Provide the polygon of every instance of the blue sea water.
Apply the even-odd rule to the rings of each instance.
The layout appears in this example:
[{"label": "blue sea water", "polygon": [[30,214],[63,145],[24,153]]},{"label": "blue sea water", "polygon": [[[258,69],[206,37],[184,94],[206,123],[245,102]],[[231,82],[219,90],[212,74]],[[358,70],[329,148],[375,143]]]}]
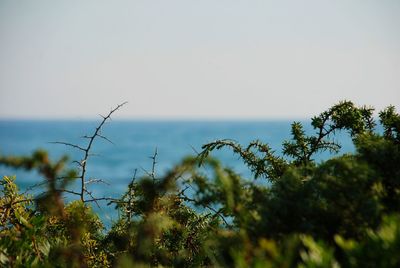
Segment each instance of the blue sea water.
[{"label": "blue sea water", "polygon": [[[95,155],[88,160],[87,178],[102,179],[110,184],[90,184],[90,189],[96,197],[108,196],[118,198],[124,193],[136,169],[138,178],[153,167],[151,158],[157,148],[157,158],[156,171],[159,177],[186,156],[193,155],[200,151],[203,144],[219,139],[232,139],[244,145],[256,139],[269,144],[280,155],[282,141],[290,138],[290,120],[282,121],[275,121],[110,121],[104,126],[101,134],[114,142],[110,143],[102,139],[96,139],[92,151]],[[0,155],[27,155],[39,148],[47,150],[53,160],[65,154],[69,155],[71,167],[74,167],[72,160],[82,160],[82,152],[73,148],[63,145],[50,143],[56,141],[72,143],[84,147],[87,141],[82,136],[92,134],[99,121],[72,121],[10,120],[1,120],[0,125]],[[38,173],[11,169],[0,166],[0,175],[16,175],[18,184],[22,191],[43,180]],[[226,149],[212,154],[221,160],[223,164],[232,168],[238,173],[248,178],[252,177],[249,171],[232,151]],[[113,209],[104,205],[102,209],[95,208],[104,220],[109,222],[116,219],[117,215]],[[349,152],[354,150],[350,139],[342,133],[335,138],[342,144],[342,152]],[[306,131],[310,133],[314,131],[310,126],[309,122],[303,121]],[[318,156],[318,162],[329,156],[326,153]],[[44,189],[36,188],[30,192],[36,194]]]}]

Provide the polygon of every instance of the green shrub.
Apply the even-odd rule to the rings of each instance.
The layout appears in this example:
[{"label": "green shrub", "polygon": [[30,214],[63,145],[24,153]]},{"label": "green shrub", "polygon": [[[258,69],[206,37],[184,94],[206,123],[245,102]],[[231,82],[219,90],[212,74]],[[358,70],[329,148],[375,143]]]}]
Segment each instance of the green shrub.
[{"label": "green shrub", "polygon": [[[301,123],[292,123],[292,139],[283,142],[283,156],[279,156],[266,144],[256,141],[244,146],[229,140],[220,140],[204,145],[199,157],[187,157],[162,177],[156,177],[154,170],[156,153],[153,158],[153,170],[141,178],[133,180],[128,186],[125,194],[119,199],[104,199],[116,207],[120,216],[108,231],[104,230],[102,223],[89,205],[98,200],[85,187],[85,173],[65,169],[67,157],[53,163],[44,151],[37,151],[30,156],[18,157],[0,156],[0,164],[17,168],[36,169],[45,177],[46,191],[37,197],[20,194],[13,178],[5,176],[1,179],[0,214],[0,265],[13,267],[153,267],[400,267],[400,233],[400,117],[392,106],[379,113],[383,134],[375,130],[376,123],[370,107],[356,107],[352,102],[341,102],[311,120],[315,135],[306,134]],[[254,174],[254,180],[246,180],[211,157],[212,151],[228,148],[238,155]],[[351,154],[332,156],[329,160],[318,163],[314,160],[316,154],[323,151],[339,152],[340,145],[334,139],[338,131],[348,132],[357,150]],[[83,188],[76,192],[68,190],[69,183],[75,179],[81,180]],[[63,193],[75,194],[76,200],[64,204]],[[94,139],[110,112],[90,139]],[[91,144],[84,150],[86,162]]]}]

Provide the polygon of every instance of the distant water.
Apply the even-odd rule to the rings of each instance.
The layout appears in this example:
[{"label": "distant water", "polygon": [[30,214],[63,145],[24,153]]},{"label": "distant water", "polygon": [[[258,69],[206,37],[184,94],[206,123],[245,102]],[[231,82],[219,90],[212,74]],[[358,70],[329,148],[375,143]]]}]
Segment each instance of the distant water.
[{"label": "distant water", "polygon": [[[251,141],[257,139],[269,144],[280,155],[282,141],[290,138],[290,125],[293,121],[111,121],[105,125],[101,134],[111,140],[113,144],[99,138],[94,144],[92,153],[97,154],[88,160],[88,178],[98,178],[106,181],[111,185],[97,184],[90,185],[94,195],[99,197],[104,196],[120,197],[124,192],[134,173],[137,168],[137,178],[144,174],[144,170],[151,170],[152,162],[150,158],[154,153],[156,147],[158,152],[156,171],[160,176],[180,161],[184,156],[193,155],[200,151],[203,144],[219,139],[230,138],[246,146]],[[48,143],[54,141],[60,141],[78,144],[84,147],[86,140],[82,136],[92,134],[99,121],[24,121],[20,120],[10,121],[2,120],[0,124],[0,155],[28,155],[36,149],[41,148],[48,151],[52,159],[56,159],[65,154],[69,155],[71,161],[82,159],[81,152],[63,145]],[[42,180],[37,173],[8,169],[0,166],[0,175],[16,175],[18,184],[22,190]],[[230,150],[226,149],[212,154],[217,157],[226,165],[245,177],[252,178],[248,170]],[[352,151],[353,147],[349,138],[343,134],[335,138],[342,143],[342,152]],[[116,215],[110,208],[106,208],[99,212],[106,221],[111,218],[115,219]],[[304,121],[307,132],[312,132],[309,122]],[[327,158],[327,154],[318,155],[318,161]],[[36,188],[36,192],[41,190]]]}]

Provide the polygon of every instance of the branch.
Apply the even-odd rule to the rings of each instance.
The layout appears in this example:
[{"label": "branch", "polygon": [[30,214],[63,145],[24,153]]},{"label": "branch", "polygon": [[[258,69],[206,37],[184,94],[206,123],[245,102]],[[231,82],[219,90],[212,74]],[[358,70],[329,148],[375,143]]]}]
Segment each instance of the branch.
[{"label": "branch", "polygon": [[155,154],[151,157],[150,157],[152,160],[152,169],[151,176],[153,179],[154,182],[155,180],[155,167],[157,163],[156,160],[158,153],[157,146],[154,153]]},{"label": "branch", "polygon": [[89,141],[87,146],[85,150],[85,154],[83,160],[82,168],[81,173],[81,201],[84,201],[85,183],[85,178],[87,161],[89,157],[89,153],[91,149],[93,143],[96,137],[103,137],[100,133],[100,131],[105,122],[110,119],[112,114],[128,102],[123,102],[125,103],[120,104],[109,112],[107,116],[102,116],[103,120],[100,123],[96,128],[92,136],[89,136]]},{"label": "branch", "polygon": [[104,180],[102,179],[91,179],[87,181],[86,180],[85,184],[98,183],[102,183],[107,185],[111,185]]},{"label": "branch", "polygon": [[75,144],[64,142],[60,142],[56,141],[54,142],[50,142],[48,143],[55,144],[60,144],[72,147],[80,150],[85,152],[88,150],[86,149],[81,147]]},{"label": "branch", "polygon": [[79,195],[80,197],[80,193],[73,191],[65,189],[63,189],[58,191],[63,192],[64,192],[76,195]]},{"label": "branch", "polygon": [[94,201],[99,209],[101,208],[99,204],[90,191],[88,191],[85,187],[84,190],[92,199],[90,200],[93,200],[93,203]]},{"label": "branch", "polygon": [[227,227],[232,227],[226,220],[224,216],[222,215],[220,210],[217,210],[208,205],[204,204],[199,204],[199,202],[194,199],[187,197],[183,192],[181,195],[181,198],[185,201],[191,202],[195,204],[196,205],[200,205],[214,212],[215,214],[216,215],[220,217],[223,221]]},{"label": "branch", "polygon": [[[22,193],[25,194],[30,191],[38,187],[40,187],[49,183],[46,179],[45,181],[40,182],[26,188],[26,190]],[[81,177],[73,176],[61,176],[63,177],[59,177],[54,180],[59,181],[61,181],[67,179],[77,179]]]},{"label": "branch", "polygon": [[92,179],[88,181],[85,180],[86,171],[87,163],[88,158],[94,154],[90,153],[94,140],[98,137],[107,141],[114,144],[111,140],[101,134],[101,130],[106,121],[111,120],[111,115],[120,108],[128,102],[123,102],[114,108],[105,116],[100,115],[102,118],[102,120],[95,129],[92,135],[86,135],[81,138],[88,139],[88,143],[85,147],[79,146],[80,145],[64,142],[49,142],[55,144],[60,144],[72,147],[81,151],[84,153],[83,157],[81,161],[72,161],[80,167],[80,175],[76,177],[79,178],[81,182],[81,187],[79,193],[71,191],[66,190],[62,190],[62,191],[74,194],[78,194],[82,202],[86,201],[84,198],[85,192],[92,197],[92,200],[95,200],[91,193],[85,187],[85,185],[95,182],[101,182],[106,183],[102,180],[98,180]]},{"label": "branch", "polygon": [[84,204],[85,203],[100,201],[104,201],[102,200],[109,201],[118,203],[122,203],[119,199],[108,197],[103,197],[99,198],[95,198],[87,200],[84,200]]},{"label": "branch", "polygon": [[113,142],[106,137],[99,134],[98,133],[98,137],[99,137],[105,140],[114,145],[115,145]]}]

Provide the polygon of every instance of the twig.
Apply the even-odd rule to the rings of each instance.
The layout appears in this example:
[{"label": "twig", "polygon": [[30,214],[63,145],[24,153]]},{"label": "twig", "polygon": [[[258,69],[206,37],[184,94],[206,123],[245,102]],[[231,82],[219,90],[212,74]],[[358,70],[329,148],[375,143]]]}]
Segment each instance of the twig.
[{"label": "twig", "polygon": [[[26,188],[26,190],[22,193],[25,194],[30,191],[38,187],[40,187],[49,183],[46,179],[45,181],[40,182]],[[81,177],[73,176],[62,176],[64,177],[60,177],[56,178],[56,181],[68,179],[77,179]]]},{"label": "twig", "polygon": [[194,152],[197,156],[200,154],[193,146],[189,144],[189,145]]},{"label": "twig", "polygon": [[60,192],[64,192],[76,195],[79,195],[80,197],[80,193],[73,191],[65,189],[61,189],[63,190],[60,190]]},{"label": "twig", "polygon": [[219,216],[223,221],[227,227],[232,227],[226,220],[224,216],[222,215],[220,210],[217,210],[208,205],[199,203],[197,200],[187,197],[183,192],[181,195],[181,198],[185,201],[191,202],[195,204],[195,205],[199,205],[212,211],[216,214],[215,215]]},{"label": "twig", "polygon": [[107,185],[111,185],[104,180],[102,179],[91,179],[87,181],[85,181],[85,184],[98,183],[102,183]]},{"label": "twig", "polygon": [[[81,182],[81,187],[79,195],[82,202],[86,201],[84,200],[84,194],[87,193],[91,196],[91,194],[85,187],[86,184],[93,182],[96,180],[91,180],[87,182],[85,179],[87,163],[88,158],[94,154],[90,153],[94,140],[98,137],[103,139],[113,144],[113,142],[101,134],[101,130],[103,126],[107,120],[111,120],[111,115],[120,108],[128,102],[125,102],[118,105],[114,108],[105,116],[99,115],[102,117],[102,121],[100,123],[95,129],[94,133],[90,136],[86,135],[82,137],[88,139],[88,144],[84,147],[75,144],[64,142],[50,142],[56,144],[61,144],[75,148],[80,150],[84,152],[83,159],[79,162],[74,160],[73,163],[77,163],[81,170],[80,175],[76,178],[79,178]],[[101,180],[97,180],[97,182],[104,182]]]},{"label": "twig", "polygon": [[131,180],[133,183],[136,179],[137,171],[137,168],[135,168],[134,173]]},{"label": "twig", "polygon": [[99,134],[98,133],[98,137],[99,137],[105,140],[114,145],[115,145],[111,140],[106,137]]},{"label": "twig", "polygon": [[50,142],[48,143],[55,144],[60,144],[72,147],[80,150],[86,152],[86,149],[81,147],[82,146],[79,146],[75,144],[64,142],[54,141],[56,142]]},{"label": "twig", "polygon": [[85,193],[86,193],[93,199],[89,199],[94,201],[92,202],[95,202],[98,208],[101,209],[100,205],[99,204],[95,198],[92,194],[92,192],[88,191],[85,187]]},{"label": "twig", "polygon": [[96,198],[85,200],[84,199],[84,203],[94,202],[99,201],[110,201],[120,203],[122,202],[119,202],[119,199],[108,197],[102,197],[100,198]]},{"label": "twig", "polygon": [[101,122],[96,128],[92,136],[89,136],[89,141],[87,146],[84,150],[85,154],[84,155],[81,173],[80,179],[81,177],[81,193],[80,198],[81,196],[81,201],[84,201],[85,183],[85,178],[87,161],[89,157],[89,153],[91,149],[93,143],[96,137],[100,136],[100,131],[102,127],[108,119],[110,119],[112,114],[128,102],[123,102],[125,103],[120,104],[115,108],[110,111],[107,116],[102,116],[103,120]]},{"label": "twig", "polygon": [[187,189],[191,187],[189,183],[188,186],[187,186],[178,193],[178,196],[184,195],[184,193]]},{"label": "twig", "polygon": [[157,163],[156,160],[158,153],[158,151],[157,146],[154,153],[155,154],[151,157],[150,157],[152,160],[152,169],[151,176],[153,180],[154,182],[155,180],[155,167]]}]

